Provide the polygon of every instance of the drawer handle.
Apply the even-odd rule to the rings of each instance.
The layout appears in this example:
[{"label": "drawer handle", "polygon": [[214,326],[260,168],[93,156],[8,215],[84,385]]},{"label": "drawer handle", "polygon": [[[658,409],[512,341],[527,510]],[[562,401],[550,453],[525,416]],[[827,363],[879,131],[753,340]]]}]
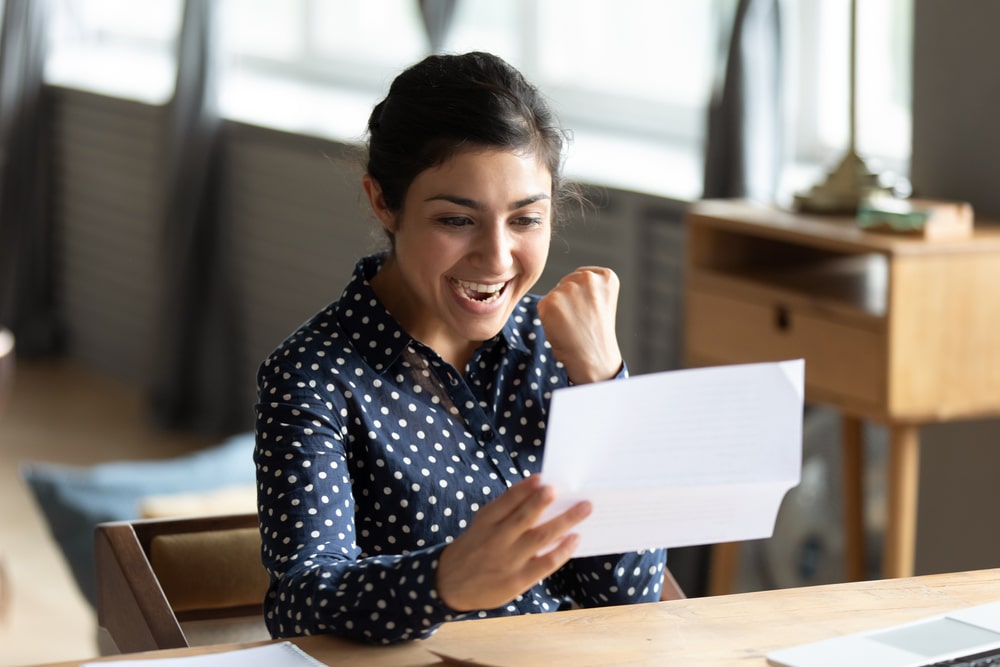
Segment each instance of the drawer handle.
[{"label": "drawer handle", "polygon": [[776,306],[774,313],[774,324],[778,331],[788,331],[791,327],[791,317],[788,309],[784,306]]}]

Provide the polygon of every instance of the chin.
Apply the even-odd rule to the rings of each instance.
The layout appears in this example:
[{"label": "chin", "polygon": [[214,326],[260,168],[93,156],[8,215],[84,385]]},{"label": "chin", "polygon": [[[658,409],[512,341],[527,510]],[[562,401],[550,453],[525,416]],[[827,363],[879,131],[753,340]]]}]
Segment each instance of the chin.
[{"label": "chin", "polygon": [[508,319],[510,314],[509,313],[501,317],[491,318],[488,321],[484,320],[480,320],[472,322],[467,322],[461,328],[469,340],[482,342],[493,338],[502,330]]},{"label": "chin", "polygon": [[506,320],[497,326],[485,327],[481,327],[479,326],[471,328],[468,333],[468,337],[469,339],[480,343],[492,339],[501,331],[506,321]]}]

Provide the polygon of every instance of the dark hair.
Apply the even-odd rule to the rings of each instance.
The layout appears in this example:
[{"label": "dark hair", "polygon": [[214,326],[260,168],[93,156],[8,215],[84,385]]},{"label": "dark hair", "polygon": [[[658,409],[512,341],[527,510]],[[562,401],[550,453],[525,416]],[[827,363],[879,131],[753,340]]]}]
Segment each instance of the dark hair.
[{"label": "dark hair", "polygon": [[422,171],[441,164],[464,149],[493,148],[520,150],[537,155],[547,166],[552,178],[554,215],[557,201],[568,193],[560,180],[565,133],[538,89],[526,81],[519,71],[497,56],[480,51],[458,55],[433,55],[408,68],[395,78],[385,99],[374,107],[368,122],[368,173],[379,185],[389,210],[399,212],[411,183]]}]

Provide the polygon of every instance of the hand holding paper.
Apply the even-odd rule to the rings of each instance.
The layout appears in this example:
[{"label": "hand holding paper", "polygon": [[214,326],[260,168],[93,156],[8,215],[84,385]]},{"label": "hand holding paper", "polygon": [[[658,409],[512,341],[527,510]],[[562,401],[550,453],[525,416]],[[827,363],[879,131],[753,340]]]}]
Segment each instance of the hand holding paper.
[{"label": "hand holding paper", "polygon": [[593,514],[575,529],[582,536],[575,557],[663,547],[674,547],[770,537],[783,495],[800,481],[805,360],[798,360],[683,370],[635,376],[630,379],[570,387],[554,392],[550,408],[542,479],[557,489],[557,500],[542,517],[542,521],[582,499],[593,502]]}]

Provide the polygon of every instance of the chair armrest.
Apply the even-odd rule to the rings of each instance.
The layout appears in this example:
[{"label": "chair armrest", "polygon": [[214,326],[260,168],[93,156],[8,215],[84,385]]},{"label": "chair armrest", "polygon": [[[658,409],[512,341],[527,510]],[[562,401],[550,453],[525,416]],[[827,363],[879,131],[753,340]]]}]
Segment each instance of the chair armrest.
[{"label": "chair armrest", "polygon": [[664,572],[663,581],[661,587],[661,593],[660,600],[665,601],[686,599],[687,597],[677,582],[668,568],[664,568]]},{"label": "chair armrest", "polygon": [[98,624],[114,638],[118,650],[127,653],[171,647],[183,647],[187,645],[186,639],[152,570],[147,556],[129,522],[114,522],[99,525],[95,532],[95,560],[97,571],[97,608]]}]

